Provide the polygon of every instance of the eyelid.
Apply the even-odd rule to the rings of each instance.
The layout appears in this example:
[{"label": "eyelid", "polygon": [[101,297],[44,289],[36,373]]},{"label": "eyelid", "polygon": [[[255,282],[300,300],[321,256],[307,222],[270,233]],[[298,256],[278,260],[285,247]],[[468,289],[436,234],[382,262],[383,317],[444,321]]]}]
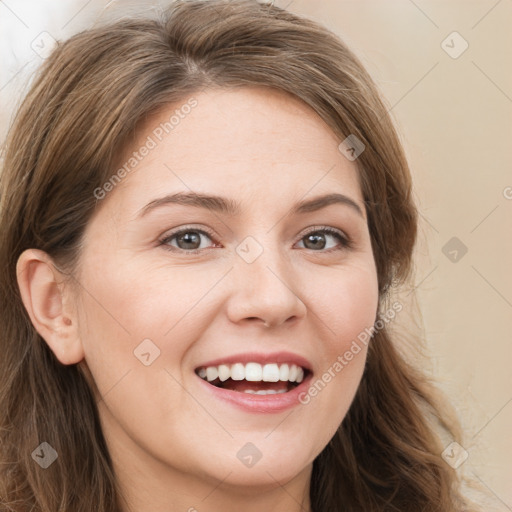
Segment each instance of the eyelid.
[{"label": "eyelid", "polygon": [[324,231],[338,234],[348,239],[348,236],[341,230],[337,228],[331,226],[321,225],[317,225],[309,227],[305,232],[304,232],[300,238],[302,238],[307,235],[311,233],[314,233],[320,231]]},{"label": "eyelid", "polygon": [[165,235],[165,238],[170,238],[168,237],[174,236],[183,232],[190,231],[195,231],[203,233],[208,235],[212,237],[216,236],[214,232],[210,229],[205,227],[198,227],[195,225],[184,225],[184,226],[177,228],[174,230],[172,230]]}]

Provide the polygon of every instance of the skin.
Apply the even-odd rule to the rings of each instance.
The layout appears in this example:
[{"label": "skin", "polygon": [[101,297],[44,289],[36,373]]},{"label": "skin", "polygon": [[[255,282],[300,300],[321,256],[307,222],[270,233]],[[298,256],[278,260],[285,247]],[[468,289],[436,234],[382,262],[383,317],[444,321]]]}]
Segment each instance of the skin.
[{"label": "skin", "polygon": [[[106,196],[87,226],[74,287],[64,282],[48,256],[37,250],[25,251],[18,263],[18,277],[23,299],[34,325],[63,364],[79,363],[87,374],[96,393],[101,423],[126,502],[126,509],[141,512],[267,510],[292,512],[309,509],[309,484],[313,460],[321,452],[343,420],[359,384],[367,355],[364,347],[311,402],[277,413],[250,413],[208,396],[194,370],[204,362],[237,353],[291,351],[309,360],[316,379],[331,367],[362,331],[375,323],[378,300],[377,277],[357,168],[338,151],[339,139],[310,107],[283,92],[253,87],[234,90],[212,89],[193,95],[199,104]],[[221,196],[239,203],[241,213],[230,215],[192,206],[171,204],[138,216],[149,202],[171,193],[192,191]],[[345,194],[361,207],[362,215],[346,204],[333,204],[312,213],[289,214],[297,202],[333,192]],[[192,255],[174,238],[162,245],[159,240],[188,225],[213,233],[201,236],[200,251]],[[179,105],[173,105],[146,121],[121,165]],[[333,227],[351,240],[353,247],[345,248],[335,236],[324,232],[326,247],[310,245],[305,235],[313,228]],[[133,353],[143,339],[151,339],[161,354],[147,367]],[[249,264],[234,249],[250,235],[264,251]],[[237,451],[249,441],[263,454],[260,460],[249,469],[237,457]]]}]

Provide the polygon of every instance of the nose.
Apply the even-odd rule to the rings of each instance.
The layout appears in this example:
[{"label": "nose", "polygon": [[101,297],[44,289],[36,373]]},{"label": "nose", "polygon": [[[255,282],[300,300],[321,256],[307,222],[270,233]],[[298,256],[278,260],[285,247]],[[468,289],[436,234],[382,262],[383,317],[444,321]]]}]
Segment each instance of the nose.
[{"label": "nose", "polygon": [[231,279],[232,287],[227,306],[227,314],[230,321],[236,324],[247,323],[253,323],[268,327],[276,327],[287,322],[292,322],[305,317],[307,310],[306,306],[299,296],[299,291],[295,290],[293,285],[297,286],[297,280],[288,261],[276,250],[271,250],[265,247],[264,251],[255,261],[248,263],[238,256],[236,258],[235,267],[231,273]]}]

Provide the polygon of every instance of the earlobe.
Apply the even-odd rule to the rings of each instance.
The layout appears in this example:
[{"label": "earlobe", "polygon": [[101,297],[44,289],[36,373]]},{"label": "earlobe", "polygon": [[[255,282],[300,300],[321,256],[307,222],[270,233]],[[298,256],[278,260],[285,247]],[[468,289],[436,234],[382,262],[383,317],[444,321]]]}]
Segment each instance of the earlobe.
[{"label": "earlobe", "polygon": [[21,254],[18,260],[16,269],[18,285],[23,303],[34,327],[46,342],[60,362],[67,365],[77,363],[84,358],[83,348],[78,333],[77,319],[74,315],[73,311],[67,310],[66,305],[71,303],[71,297],[65,296],[71,292],[64,285],[61,274],[54,265],[50,256],[45,252],[35,249],[28,249]]}]

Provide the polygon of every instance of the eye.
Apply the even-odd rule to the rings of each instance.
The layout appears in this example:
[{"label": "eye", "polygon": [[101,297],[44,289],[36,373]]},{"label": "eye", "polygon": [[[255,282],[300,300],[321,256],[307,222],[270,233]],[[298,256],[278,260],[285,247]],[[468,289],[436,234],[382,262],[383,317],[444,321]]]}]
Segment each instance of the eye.
[{"label": "eye", "polygon": [[201,246],[201,242],[205,239],[211,240],[212,235],[205,231],[200,229],[187,227],[170,234],[160,241],[161,245],[165,246],[166,249],[171,250],[177,249],[189,252],[197,252],[206,248]]},{"label": "eye", "polygon": [[[332,250],[339,250],[349,248],[351,247],[351,243],[349,239],[336,229],[330,228],[322,228],[320,229],[316,228],[305,235],[300,241],[306,249],[310,249],[318,252],[327,249],[323,252],[329,252]],[[329,239],[333,239],[338,242],[336,243],[329,244]]]},{"label": "eye", "polygon": [[[201,246],[203,241],[208,240],[212,241],[213,235],[205,230],[192,227],[186,227],[169,234],[160,240],[160,244],[167,250],[176,251],[184,251],[188,253],[196,253],[215,246],[215,244],[210,244],[210,246]],[[350,240],[341,232],[333,228],[326,228],[316,228],[310,231],[300,240],[304,248],[318,252],[327,252],[346,249],[352,246]]]}]

